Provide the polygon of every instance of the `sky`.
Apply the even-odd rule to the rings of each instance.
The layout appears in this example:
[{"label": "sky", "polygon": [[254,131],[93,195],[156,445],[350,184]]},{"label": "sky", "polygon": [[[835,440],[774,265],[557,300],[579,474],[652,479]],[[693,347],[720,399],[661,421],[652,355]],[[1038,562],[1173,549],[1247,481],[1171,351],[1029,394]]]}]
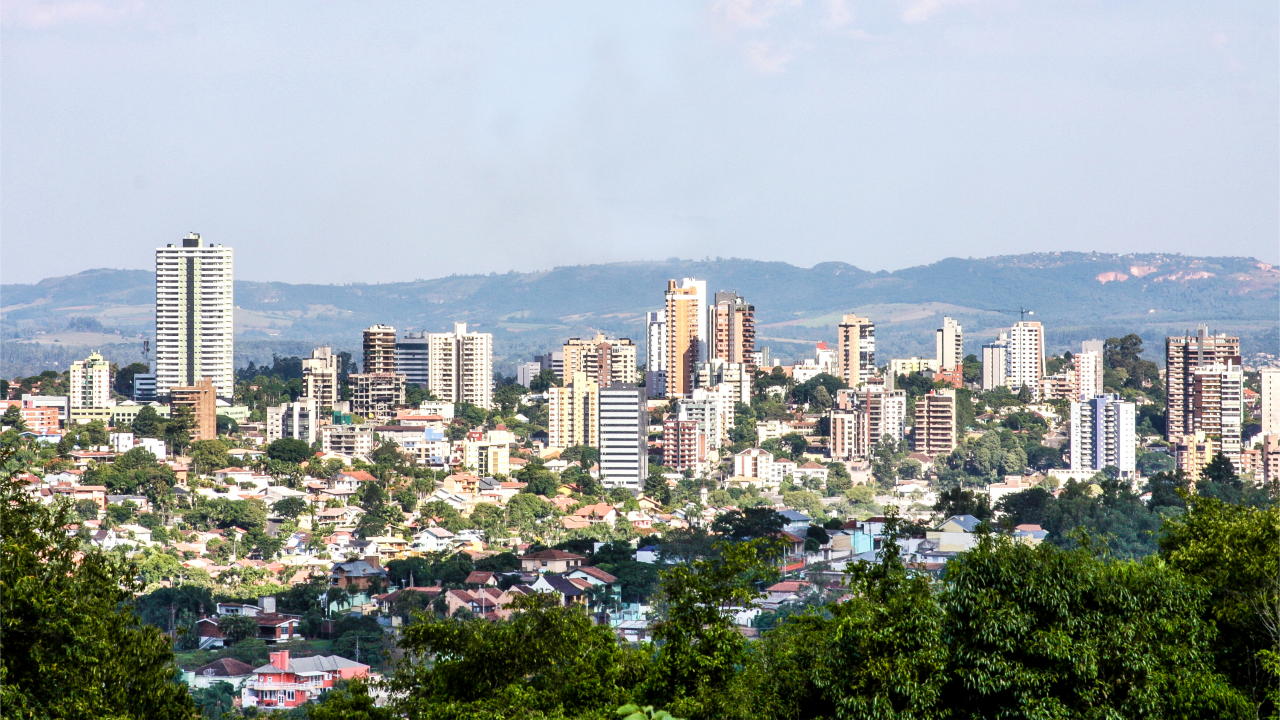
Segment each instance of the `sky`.
[{"label": "sky", "polygon": [[743,0],[611,2],[153,2],[149,0],[4,1],[0,6],[0,281],[26,283],[100,267],[152,269],[154,248],[194,232],[235,249],[238,279],[321,283],[382,282],[615,261],[717,257],[786,261],[801,266],[836,260],[870,270],[897,269],[943,259],[1045,251],[1159,252],[1249,256],[1280,264],[1280,7],[1274,2],[1156,0]]}]

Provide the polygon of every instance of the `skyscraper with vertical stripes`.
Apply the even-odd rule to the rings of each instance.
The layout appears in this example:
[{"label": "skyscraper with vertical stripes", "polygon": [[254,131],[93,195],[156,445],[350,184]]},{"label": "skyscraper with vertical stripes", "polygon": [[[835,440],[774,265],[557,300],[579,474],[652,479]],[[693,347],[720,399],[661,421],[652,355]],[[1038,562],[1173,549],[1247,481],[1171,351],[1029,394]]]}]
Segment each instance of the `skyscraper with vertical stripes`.
[{"label": "skyscraper with vertical stripes", "polygon": [[228,246],[204,244],[199,234],[189,233],[179,245],[169,244],[156,250],[156,391],[159,396],[168,396],[173,387],[194,387],[205,377],[213,382],[218,397],[231,399],[234,389],[234,330],[233,251]]}]

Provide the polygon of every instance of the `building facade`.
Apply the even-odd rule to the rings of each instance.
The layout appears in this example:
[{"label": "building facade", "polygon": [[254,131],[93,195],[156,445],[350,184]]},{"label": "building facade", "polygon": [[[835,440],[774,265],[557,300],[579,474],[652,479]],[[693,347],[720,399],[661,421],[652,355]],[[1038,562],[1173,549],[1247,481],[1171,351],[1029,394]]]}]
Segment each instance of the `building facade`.
[{"label": "building facade", "polygon": [[549,447],[564,448],[582,445],[599,447],[599,386],[583,372],[572,373],[566,386],[548,388],[548,443]]},{"label": "building facade", "polygon": [[430,342],[429,334],[424,332],[406,332],[396,340],[395,351],[395,371],[406,376],[406,382],[426,388],[429,382]]},{"label": "building facade", "polygon": [[876,375],[876,358],[875,325],[869,318],[860,318],[855,314],[844,315],[838,329],[838,348],[837,352],[838,376],[851,387],[856,387],[867,382]]},{"label": "building facade", "polygon": [[1081,352],[1074,358],[1076,385],[1076,399],[1082,402],[1086,402],[1104,392],[1104,343],[1100,340],[1083,341]]},{"label": "building facade", "polygon": [[1260,371],[1261,434],[1266,435],[1280,434],[1280,368],[1265,368]]},{"label": "building facade", "polygon": [[1239,338],[1223,334],[1211,335],[1207,327],[1202,325],[1194,336],[1166,337],[1166,438],[1170,443],[1177,437],[1196,432],[1195,387],[1195,369],[1200,367],[1219,366],[1231,366],[1240,367],[1241,363]]},{"label": "building facade", "polygon": [[492,409],[492,389],[493,381],[492,358],[492,333],[468,332],[466,323],[455,323],[453,333],[429,333],[430,353],[427,388],[443,402],[466,402],[487,410]]},{"label": "building facade", "polygon": [[1045,347],[1044,328],[1039,321],[1020,321],[1009,328],[1004,384],[1017,394],[1024,386],[1030,389],[1034,396],[1038,397],[1041,378],[1045,375]]},{"label": "building facade", "polygon": [[996,340],[982,345],[982,390],[989,391],[1005,385],[1005,374],[1008,362],[1009,341],[1007,331],[1001,330]]},{"label": "building facade", "polygon": [[655,311],[646,314],[646,369],[645,384],[648,397],[665,397],[667,379],[666,372],[667,368],[666,353],[667,349],[666,316],[665,310]]},{"label": "building facade", "polygon": [[312,446],[317,442],[321,416],[321,407],[316,399],[308,397],[300,397],[297,401],[266,408],[266,438],[269,443],[286,437],[301,440]]},{"label": "building facade", "polygon": [[590,339],[571,338],[562,348],[564,378],[569,374],[582,372],[601,387],[607,387],[615,383],[634,384],[638,382],[637,371],[637,349],[629,338],[609,339],[601,333]]},{"label": "building facade", "polygon": [[648,474],[647,437],[648,414],[644,389],[633,384],[615,383],[609,387],[600,389],[598,399],[599,444],[601,483],[608,488],[620,487],[636,492],[642,491]]},{"label": "building facade", "polygon": [[69,395],[72,408],[102,408],[110,406],[112,397],[110,365],[96,350],[84,360],[72,362],[69,368]]},{"label": "building facade", "polygon": [[714,304],[708,309],[708,359],[717,359],[725,362],[746,365],[754,372],[755,340],[755,308],[735,292],[717,292],[714,296]]},{"label": "building facade", "polygon": [[913,449],[932,457],[951,452],[956,447],[958,436],[957,430],[956,393],[954,389],[933,390],[915,400],[915,423],[913,433]]},{"label": "building facade", "polygon": [[935,335],[935,358],[940,369],[950,370],[962,366],[964,355],[962,326],[950,317],[944,316],[942,327],[937,329]]},{"label": "building facade", "polygon": [[217,439],[216,409],[217,393],[216,384],[209,378],[204,378],[191,387],[171,387],[169,391],[171,417],[176,417],[180,408],[189,408],[195,423],[190,432],[191,442]]},{"label": "building facade", "polygon": [[1113,394],[1099,394],[1085,402],[1072,402],[1070,413],[1070,462],[1072,471],[1088,470],[1099,471],[1108,466],[1119,468],[1121,478],[1132,478],[1136,471],[1136,404],[1121,401],[1120,396]]},{"label": "building facade", "polygon": [[339,400],[339,378],[338,357],[334,355],[330,347],[319,347],[312,350],[310,357],[301,359],[304,385],[304,395],[315,400],[320,408],[332,408]]},{"label": "building facade", "polygon": [[234,330],[233,249],[219,245],[204,246],[199,235],[191,232],[178,247],[172,244],[156,249],[156,383],[159,396],[168,396],[172,387],[193,387],[203,378],[211,378],[219,397],[230,399],[234,392]]},{"label": "building facade", "polygon": [[665,298],[666,356],[666,396],[673,398],[687,397],[695,387],[696,364],[704,358],[707,344],[706,313],[706,282],[685,277],[678,283],[675,279],[669,280]]},{"label": "building facade", "polygon": [[398,373],[360,373],[350,375],[348,379],[352,391],[351,408],[352,412],[366,417],[387,418],[394,417],[396,407],[404,404],[406,396],[406,376]]},{"label": "building facade", "polygon": [[1237,463],[1242,448],[1243,392],[1243,373],[1239,365],[1212,365],[1193,369],[1190,386],[1191,392],[1190,424],[1192,433],[1202,433],[1216,441],[1222,454]]}]

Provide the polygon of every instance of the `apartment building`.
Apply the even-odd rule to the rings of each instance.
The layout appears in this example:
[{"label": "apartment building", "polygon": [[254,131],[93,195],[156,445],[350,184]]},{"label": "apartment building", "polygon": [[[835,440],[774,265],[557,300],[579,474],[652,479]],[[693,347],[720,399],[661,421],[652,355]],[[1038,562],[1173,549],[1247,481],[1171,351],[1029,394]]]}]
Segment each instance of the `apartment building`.
[{"label": "apartment building", "polygon": [[705,357],[707,343],[706,312],[706,282],[685,277],[678,283],[675,279],[669,280],[665,298],[666,354],[667,370],[666,397],[677,398],[688,397],[694,388],[697,363]]},{"label": "apartment building", "polygon": [[581,445],[599,447],[599,385],[584,372],[576,372],[570,375],[568,383],[562,387],[548,388],[548,447],[563,448]]},{"label": "apartment building", "polygon": [[615,383],[634,384],[638,382],[637,369],[637,348],[629,338],[611,339],[602,334],[598,334],[592,339],[571,338],[564,345],[562,350],[563,364],[563,373],[573,373],[582,372],[601,387],[607,387]]},{"label": "apartment building", "polygon": [[755,308],[735,292],[717,292],[714,296],[714,304],[708,308],[708,359],[717,359],[725,362],[746,365],[754,373],[755,337]]},{"label": "apartment building", "polygon": [[350,457],[358,455],[366,456],[374,450],[374,425],[325,425],[320,427],[321,447],[324,452],[330,452]]},{"label": "apartment building", "polygon": [[211,378],[219,397],[231,399],[234,391],[234,332],[233,249],[219,245],[204,246],[199,234],[190,233],[178,247],[172,244],[156,249],[156,385],[159,396],[168,396],[173,387],[194,387],[204,378]]},{"label": "apartment building", "polygon": [[304,387],[304,395],[315,400],[320,408],[332,408],[339,401],[339,377],[338,358],[332,351],[331,347],[313,348],[310,357],[301,359]]},{"label": "apartment building", "polygon": [[1009,328],[1004,384],[1016,393],[1024,386],[1030,389],[1034,395],[1038,397],[1040,380],[1045,374],[1045,345],[1044,328],[1039,321],[1020,321]]},{"label": "apartment building", "polygon": [[536,362],[527,362],[517,365],[516,371],[517,384],[529,388],[534,380],[541,374],[542,370],[540,363]]},{"label": "apartment building", "polygon": [[296,402],[284,403],[266,409],[266,433],[267,443],[284,438],[291,438],[301,440],[313,446],[319,437],[319,429],[321,418],[321,406],[315,398],[301,397]]},{"label": "apartment building", "polygon": [[735,421],[734,402],[729,388],[718,386],[712,388],[694,388],[690,398],[681,400],[678,405],[678,419],[698,422],[700,432],[705,434],[708,449],[719,449],[729,443]]},{"label": "apartment building", "polygon": [[646,369],[645,384],[647,397],[665,397],[667,382],[667,339],[666,314],[665,310],[646,313]]},{"label": "apartment building", "polygon": [[1193,368],[1190,386],[1191,394],[1190,422],[1192,432],[1204,433],[1208,437],[1215,439],[1223,455],[1234,462],[1238,461],[1242,445],[1241,437],[1243,414],[1243,373],[1239,365],[1213,365]]},{"label": "apartment building", "polygon": [[876,375],[876,362],[875,325],[869,318],[860,318],[855,314],[848,314],[843,316],[842,320],[838,327],[838,348],[837,352],[838,376],[851,387],[856,387],[867,382]]},{"label": "apartment building", "polygon": [[394,418],[396,407],[405,404],[407,386],[405,375],[397,373],[360,373],[350,375],[348,379],[352,391],[351,408],[353,413],[367,417],[382,418]]},{"label": "apartment building", "polygon": [[1002,330],[994,341],[983,344],[981,349],[982,371],[982,387],[983,391],[989,391],[1006,385],[1006,369],[1008,364],[1009,338],[1007,330]]},{"label": "apartment building", "polygon": [[633,384],[616,383],[599,391],[598,399],[599,448],[601,482],[608,488],[620,487],[636,492],[642,491],[648,474],[647,438],[648,414],[644,389]]},{"label": "apartment building", "polygon": [[704,473],[708,467],[710,454],[707,435],[700,427],[700,423],[695,420],[687,420],[672,418],[664,421],[663,450],[663,464],[677,471],[691,470],[697,473]]},{"label": "apartment building", "polygon": [[1266,435],[1280,434],[1280,368],[1265,368],[1260,371],[1261,391],[1261,434]]},{"label": "apartment building", "polygon": [[958,437],[957,424],[956,391],[950,388],[932,391],[916,399],[915,408],[915,423],[913,433],[913,450],[932,456],[951,452],[956,446]]},{"label": "apartment building", "polygon": [[461,443],[462,464],[482,477],[491,477],[499,475],[508,476],[511,471],[509,459],[510,445],[505,439],[496,439],[487,435],[479,440],[468,439]]},{"label": "apartment building", "polygon": [[1073,363],[1075,367],[1076,391],[1076,399],[1082,402],[1088,401],[1104,392],[1104,342],[1100,340],[1090,340],[1082,342],[1081,352],[1074,357]]},{"label": "apartment building", "polygon": [[363,331],[363,364],[361,369],[364,374],[393,374],[397,372],[396,365],[396,328],[379,324],[368,328]]},{"label": "apartment building", "polygon": [[455,323],[453,332],[429,334],[430,352],[428,389],[444,402],[466,402],[487,410],[492,409],[492,342],[492,333],[468,332],[466,323]]},{"label": "apartment building", "polygon": [[1223,334],[1211,335],[1206,326],[1201,325],[1196,334],[1166,338],[1166,439],[1172,443],[1175,437],[1195,433],[1197,426],[1195,404],[1195,368],[1213,366],[1231,366],[1240,367],[1241,363],[1239,338]]},{"label": "apartment building", "polygon": [[191,442],[217,439],[216,409],[217,393],[216,385],[211,378],[203,378],[192,386],[186,387],[175,386],[169,389],[171,415],[176,417],[180,408],[190,408],[195,424],[190,433]]},{"label": "apartment building", "polygon": [[941,367],[939,360],[926,358],[913,357],[904,359],[890,359],[890,372],[892,377],[896,377],[902,375],[909,375],[913,373],[938,372]]},{"label": "apartment building", "polygon": [[72,362],[69,368],[69,395],[71,408],[105,408],[112,404],[110,364],[95,350],[86,359]]},{"label": "apartment building", "polygon": [[831,453],[833,459],[846,461],[866,459],[870,456],[875,446],[884,439],[900,440],[904,437],[907,403],[905,391],[886,390],[883,386],[869,385],[862,389],[841,390],[837,393],[836,404],[829,414]]},{"label": "apartment building", "polygon": [[396,340],[395,349],[395,372],[406,375],[406,383],[417,385],[424,388],[428,386],[429,380],[430,348],[430,340],[429,333],[423,332],[406,332]]},{"label": "apartment building", "polygon": [[935,334],[936,360],[939,369],[951,370],[962,366],[964,356],[963,343],[963,330],[961,325],[950,317],[944,316],[942,327],[937,329]]},{"label": "apartment building", "polygon": [[718,359],[713,359],[705,363],[698,363],[695,389],[708,389],[719,386],[727,386],[725,393],[732,403],[750,404],[752,391],[752,372],[749,365],[728,362]]},{"label": "apartment building", "polygon": [[1220,451],[1220,445],[1211,437],[1202,432],[1196,432],[1176,437],[1172,443],[1177,469],[1181,470],[1193,485],[1199,481],[1202,471]]},{"label": "apartment building", "polygon": [[1085,402],[1073,401],[1070,407],[1070,464],[1073,471],[1089,470],[1098,471],[1109,466],[1118,468],[1122,478],[1132,478],[1136,472],[1136,405],[1122,401],[1118,394],[1099,394]]}]

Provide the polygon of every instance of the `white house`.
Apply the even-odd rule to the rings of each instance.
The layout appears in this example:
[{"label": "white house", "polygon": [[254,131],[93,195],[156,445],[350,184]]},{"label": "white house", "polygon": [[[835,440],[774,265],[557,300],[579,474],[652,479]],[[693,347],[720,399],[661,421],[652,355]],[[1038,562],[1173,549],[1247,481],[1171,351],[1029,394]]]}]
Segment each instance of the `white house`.
[{"label": "white house", "polygon": [[409,550],[419,552],[443,552],[452,549],[455,534],[441,527],[429,527],[413,535],[413,541],[409,546]]}]

